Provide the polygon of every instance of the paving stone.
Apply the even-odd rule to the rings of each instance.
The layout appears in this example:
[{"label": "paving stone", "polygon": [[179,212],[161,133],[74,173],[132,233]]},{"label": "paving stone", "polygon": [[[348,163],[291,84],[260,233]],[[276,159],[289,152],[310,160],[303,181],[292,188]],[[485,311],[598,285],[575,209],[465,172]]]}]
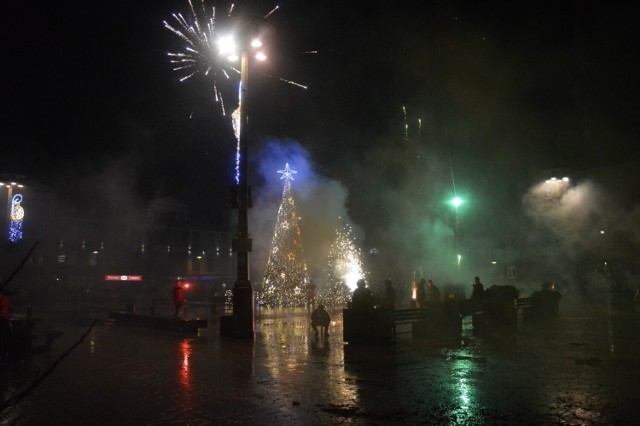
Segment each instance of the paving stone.
[{"label": "paving stone", "polygon": [[467,324],[459,339],[443,341],[410,338],[410,334],[403,335],[394,347],[344,345],[342,338],[341,310],[333,310],[329,338],[314,338],[307,310],[261,310],[256,317],[256,340],[223,340],[219,334],[219,318],[208,316],[209,326],[197,335],[134,327],[124,327],[108,322],[105,312],[74,314],[73,320],[65,311],[49,312],[41,328],[65,331],[47,354],[35,355],[23,361],[0,362],[0,395],[3,401],[25,389],[54,364],[86,331],[93,317],[100,319],[86,339],[55,367],[47,377],[18,402],[5,407],[0,415],[0,425],[185,425],[325,425],[452,424],[484,425],[543,424],[612,425],[636,424],[640,414],[636,388],[640,382],[640,316],[638,312],[616,313],[609,306],[562,305],[559,319],[545,324],[520,324],[516,330],[475,335]]}]

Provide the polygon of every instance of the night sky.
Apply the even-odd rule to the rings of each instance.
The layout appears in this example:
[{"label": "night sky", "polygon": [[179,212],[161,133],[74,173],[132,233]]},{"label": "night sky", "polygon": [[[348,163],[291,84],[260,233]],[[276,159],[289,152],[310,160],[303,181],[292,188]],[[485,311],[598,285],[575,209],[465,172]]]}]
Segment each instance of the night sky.
[{"label": "night sky", "polygon": [[[251,83],[251,183],[258,195],[266,181],[260,171],[270,143],[291,145],[303,151],[317,179],[339,183],[345,188],[344,211],[375,245],[375,235],[403,205],[409,180],[407,168],[418,167],[430,189],[423,196],[434,206],[453,189],[473,198],[477,222],[518,205],[523,192],[546,169],[588,170],[638,161],[639,39],[636,32],[638,14],[631,5],[600,2],[489,2],[425,1],[367,2],[288,2],[279,2],[280,8],[269,20],[278,30],[268,63],[255,70]],[[228,188],[232,181],[234,144],[228,117],[223,117],[213,99],[211,78],[195,77],[181,84],[169,63],[166,52],[180,50],[183,43],[162,25],[175,12],[188,13],[188,1],[71,1],[59,2],[2,2],[2,144],[0,170],[70,192],[106,184],[134,197],[170,196],[187,202],[194,215],[228,229]],[[218,81],[231,106],[238,82]],[[264,16],[275,4],[266,2],[244,2]],[[277,76],[309,86],[306,90],[268,76]],[[222,11],[229,3],[211,2]]]}]

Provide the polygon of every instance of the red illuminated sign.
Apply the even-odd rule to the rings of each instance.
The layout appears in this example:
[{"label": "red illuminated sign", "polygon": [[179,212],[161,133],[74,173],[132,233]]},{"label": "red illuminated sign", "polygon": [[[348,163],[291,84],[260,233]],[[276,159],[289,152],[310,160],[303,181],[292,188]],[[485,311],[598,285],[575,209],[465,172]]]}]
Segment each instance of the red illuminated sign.
[{"label": "red illuminated sign", "polygon": [[105,281],[142,281],[142,276],[140,275],[105,275]]}]

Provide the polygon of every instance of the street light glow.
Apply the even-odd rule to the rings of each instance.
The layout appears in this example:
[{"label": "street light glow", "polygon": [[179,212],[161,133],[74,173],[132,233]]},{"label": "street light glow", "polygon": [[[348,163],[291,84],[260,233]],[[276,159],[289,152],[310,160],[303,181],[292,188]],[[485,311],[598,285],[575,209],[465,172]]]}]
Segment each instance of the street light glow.
[{"label": "street light glow", "polygon": [[567,183],[571,180],[566,176],[559,179],[555,177],[551,177],[551,178],[546,180],[546,183],[550,184],[553,183],[557,183],[562,182]]},{"label": "street light glow", "polygon": [[8,187],[13,186],[17,186],[18,188],[22,188],[25,186],[21,184],[19,184],[15,182],[6,183],[0,182],[0,186],[6,186]]},{"label": "street light glow", "polygon": [[237,46],[232,36],[226,36],[218,38],[217,42],[219,50],[218,54],[226,54],[235,53],[237,50]]},{"label": "street light glow", "polygon": [[[218,53],[221,55],[226,55],[227,60],[231,62],[237,62],[240,58],[239,52],[239,47],[232,35],[221,37],[217,40],[218,49],[219,49]],[[263,42],[259,39],[254,39],[250,42],[250,46],[257,49],[263,46]],[[267,59],[266,55],[263,51],[259,51],[261,52],[256,53],[255,58],[259,61],[263,61]]]}]

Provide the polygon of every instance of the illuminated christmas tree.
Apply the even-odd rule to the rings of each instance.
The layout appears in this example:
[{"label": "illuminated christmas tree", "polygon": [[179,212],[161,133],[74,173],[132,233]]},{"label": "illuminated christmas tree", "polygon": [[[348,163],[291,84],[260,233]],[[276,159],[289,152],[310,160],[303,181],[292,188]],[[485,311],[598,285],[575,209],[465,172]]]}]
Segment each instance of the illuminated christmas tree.
[{"label": "illuminated christmas tree", "polygon": [[273,307],[284,306],[299,306],[304,304],[305,298],[305,287],[309,282],[307,265],[303,255],[303,249],[301,235],[294,200],[291,191],[291,182],[296,171],[290,169],[287,162],[285,169],[277,172],[282,174],[281,179],[285,180],[282,196],[282,200],[279,208],[271,247],[263,281],[263,289],[260,299],[260,303]]},{"label": "illuminated christmas tree", "polygon": [[331,246],[327,264],[324,270],[325,281],[323,287],[320,291],[320,300],[324,303],[330,306],[336,306],[345,305],[350,298],[353,290],[356,288],[358,279],[365,278],[365,273],[363,269],[361,257],[361,251],[355,244],[355,237],[353,236],[351,227],[345,224],[340,227],[336,232],[336,239]]}]

